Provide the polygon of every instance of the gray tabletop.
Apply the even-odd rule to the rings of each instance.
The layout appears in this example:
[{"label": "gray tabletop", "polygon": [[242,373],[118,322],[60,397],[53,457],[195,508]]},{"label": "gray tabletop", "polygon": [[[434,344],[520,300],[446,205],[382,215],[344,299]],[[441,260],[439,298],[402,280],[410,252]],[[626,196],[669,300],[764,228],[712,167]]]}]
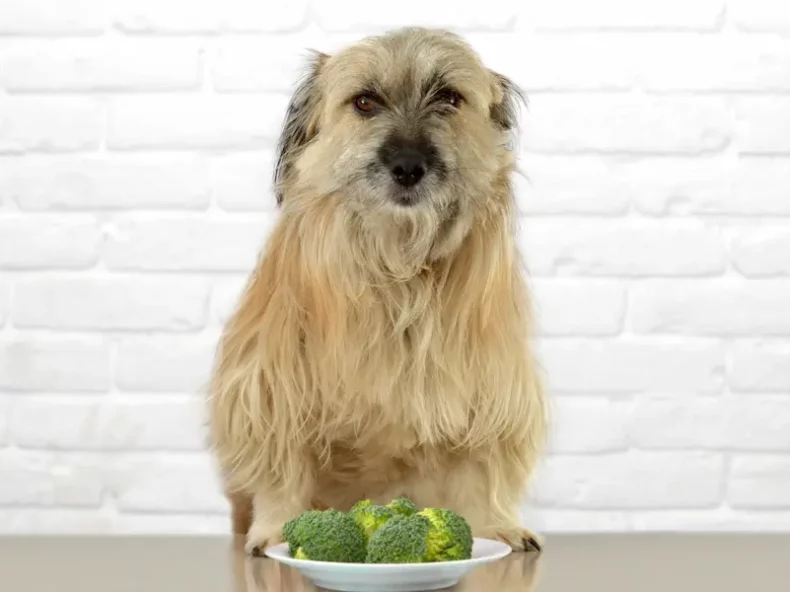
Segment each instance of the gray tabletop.
[{"label": "gray tabletop", "polygon": [[[705,535],[635,534],[627,535],[549,536],[543,554],[514,554],[500,562],[479,568],[450,592],[604,592],[665,592],[669,591],[754,592],[790,591],[790,535],[709,534]],[[41,537],[0,537],[0,589],[4,592],[310,592],[316,591],[297,572],[266,559],[245,557],[238,539],[208,536],[172,537]]]}]

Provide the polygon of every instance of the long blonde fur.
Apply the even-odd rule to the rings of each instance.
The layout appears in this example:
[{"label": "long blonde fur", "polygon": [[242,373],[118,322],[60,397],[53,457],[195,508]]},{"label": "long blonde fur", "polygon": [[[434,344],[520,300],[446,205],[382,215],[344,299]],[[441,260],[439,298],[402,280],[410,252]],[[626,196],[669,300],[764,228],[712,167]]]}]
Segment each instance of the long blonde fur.
[{"label": "long blonde fur", "polygon": [[[541,450],[546,430],[546,410],[541,381],[530,348],[531,314],[529,296],[514,238],[515,206],[509,179],[514,166],[509,152],[498,149],[485,194],[474,196],[462,214],[437,208],[411,211],[381,209],[364,215],[344,205],[343,189],[322,192],[293,173],[282,181],[284,208],[220,342],[210,397],[211,442],[230,494],[289,508],[268,513],[271,532],[291,513],[311,506],[344,507],[363,497],[381,498],[403,494],[425,503],[440,503],[474,515],[475,531],[516,527],[518,504]],[[468,483],[483,474],[482,485]]]}]

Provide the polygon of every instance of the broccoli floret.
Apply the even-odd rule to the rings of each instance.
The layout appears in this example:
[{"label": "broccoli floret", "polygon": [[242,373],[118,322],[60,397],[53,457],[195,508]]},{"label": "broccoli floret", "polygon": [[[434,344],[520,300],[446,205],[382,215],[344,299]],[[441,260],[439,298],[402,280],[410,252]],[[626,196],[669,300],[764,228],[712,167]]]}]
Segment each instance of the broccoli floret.
[{"label": "broccoli floret", "polygon": [[302,560],[306,560],[309,559],[306,555],[301,547],[298,547],[293,555],[294,558]]},{"label": "broccoli floret", "polygon": [[431,526],[430,521],[427,517],[415,515],[410,516],[396,515],[384,524],[371,538],[368,545],[366,563],[421,563],[427,561],[427,538]]},{"label": "broccoli floret", "polygon": [[366,560],[366,541],[362,530],[350,515],[331,509],[323,511],[308,511],[286,524],[282,533],[289,546],[289,552],[295,558],[319,561],[347,563],[360,563]]},{"label": "broccoli floret", "polygon": [[394,513],[404,515],[411,515],[416,513],[420,510],[414,503],[405,497],[401,497],[391,501],[386,507],[392,510]]},{"label": "broccoli floret", "polygon": [[351,509],[348,513],[353,513],[367,507],[374,505],[370,499],[364,499],[366,500],[361,500],[356,503]]},{"label": "broccoli floret", "polygon": [[386,507],[374,504],[368,500],[364,500],[359,502],[350,510],[349,514],[362,529],[367,542],[373,534],[395,515],[393,511]]},{"label": "broccoli floret", "polygon": [[427,561],[436,562],[446,561],[463,560],[471,558],[473,542],[473,538],[470,525],[462,516],[448,509],[434,508],[428,508],[421,511],[416,515],[426,518],[431,523],[427,535]]},{"label": "broccoli floret", "polygon": [[311,510],[302,513],[295,518],[285,523],[282,532],[284,540],[288,543],[291,549],[297,549],[301,544],[301,527],[306,524],[311,522],[316,516],[322,513],[318,510]]}]

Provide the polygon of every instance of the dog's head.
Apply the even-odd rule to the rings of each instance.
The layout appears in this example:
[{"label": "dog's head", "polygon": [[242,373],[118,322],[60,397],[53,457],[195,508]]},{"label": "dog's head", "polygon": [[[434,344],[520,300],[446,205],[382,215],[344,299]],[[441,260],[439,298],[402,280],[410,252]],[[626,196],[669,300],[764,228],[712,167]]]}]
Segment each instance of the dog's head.
[{"label": "dog's head", "polygon": [[366,39],[334,55],[316,54],[305,77],[291,100],[279,144],[279,155],[275,178],[278,203],[287,203],[291,195],[340,196],[338,205],[362,218],[389,224],[415,219],[432,220],[437,231],[453,220],[466,220],[467,227],[511,161],[507,145],[516,122],[517,90],[507,78],[488,69],[473,50],[458,35],[438,30],[410,28]]}]

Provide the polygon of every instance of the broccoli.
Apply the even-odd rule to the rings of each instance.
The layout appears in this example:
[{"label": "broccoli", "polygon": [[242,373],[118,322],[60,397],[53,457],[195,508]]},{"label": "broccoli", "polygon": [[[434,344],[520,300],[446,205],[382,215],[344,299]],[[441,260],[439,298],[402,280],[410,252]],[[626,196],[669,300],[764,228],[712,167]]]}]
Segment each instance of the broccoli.
[{"label": "broccoli", "polygon": [[289,545],[289,551],[294,558],[318,561],[350,563],[360,563],[365,561],[366,553],[366,541],[362,530],[350,515],[331,509],[323,511],[312,510],[304,513],[286,524],[283,529],[283,537]]},{"label": "broccoli", "polygon": [[316,516],[322,513],[318,510],[311,510],[304,512],[295,518],[285,523],[282,530],[282,534],[285,541],[288,542],[291,548],[296,549],[301,545],[301,526],[311,522]]},{"label": "broccoli", "polygon": [[430,520],[424,516],[414,515],[410,516],[396,515],[379,528],[371,538],[368,545],[366,563],[421,563],[427,561],[427,543],[429,531],[431,527]]},{"label": "broccoli", "polygon": [[394,516],[394,512],[388,508],[383,506],[373,504],[370,500],[363,500],[354,505],[349,513],[362,530],[365,536],[366,542],[369,541],[371,536],[389,520]]},{"label": "broccoli", "polygon": [[415,504],[405,497],[401,497],[391,501],[391,502],[385,506],[394,512],[394,513],[404,515],[411,515],[416,513],[420,510]]},{"label": "broccoli", "polygon": [[416,514],[429,520],[430,526],[427,536],[427,562],[463,560],[471,558],[473,542],[473,538],[470,526],[462,516],[448,509],[434,508],[427,508]]},{"label": "broccoli", "polygon": [[420,511],[409,499],[399,498],[384,506],[375,504],[370,500],[358,501],[348,513],[332,509],[306,511],[284,525],[282,531],[283,537],[288,544],[290,554],[297,559],[346,563],[414,563],[451,561],[471,558],[473,540],[470,526],[463,517],[451,510],[442,508],[427,508]]},{"label": "broccoli", "polygon": [[360,509],[372,506],[373,502],[369,499],[364,499],[366,500],[361,500],[354,504],[354,505],[349,512],[352,513]]}]

